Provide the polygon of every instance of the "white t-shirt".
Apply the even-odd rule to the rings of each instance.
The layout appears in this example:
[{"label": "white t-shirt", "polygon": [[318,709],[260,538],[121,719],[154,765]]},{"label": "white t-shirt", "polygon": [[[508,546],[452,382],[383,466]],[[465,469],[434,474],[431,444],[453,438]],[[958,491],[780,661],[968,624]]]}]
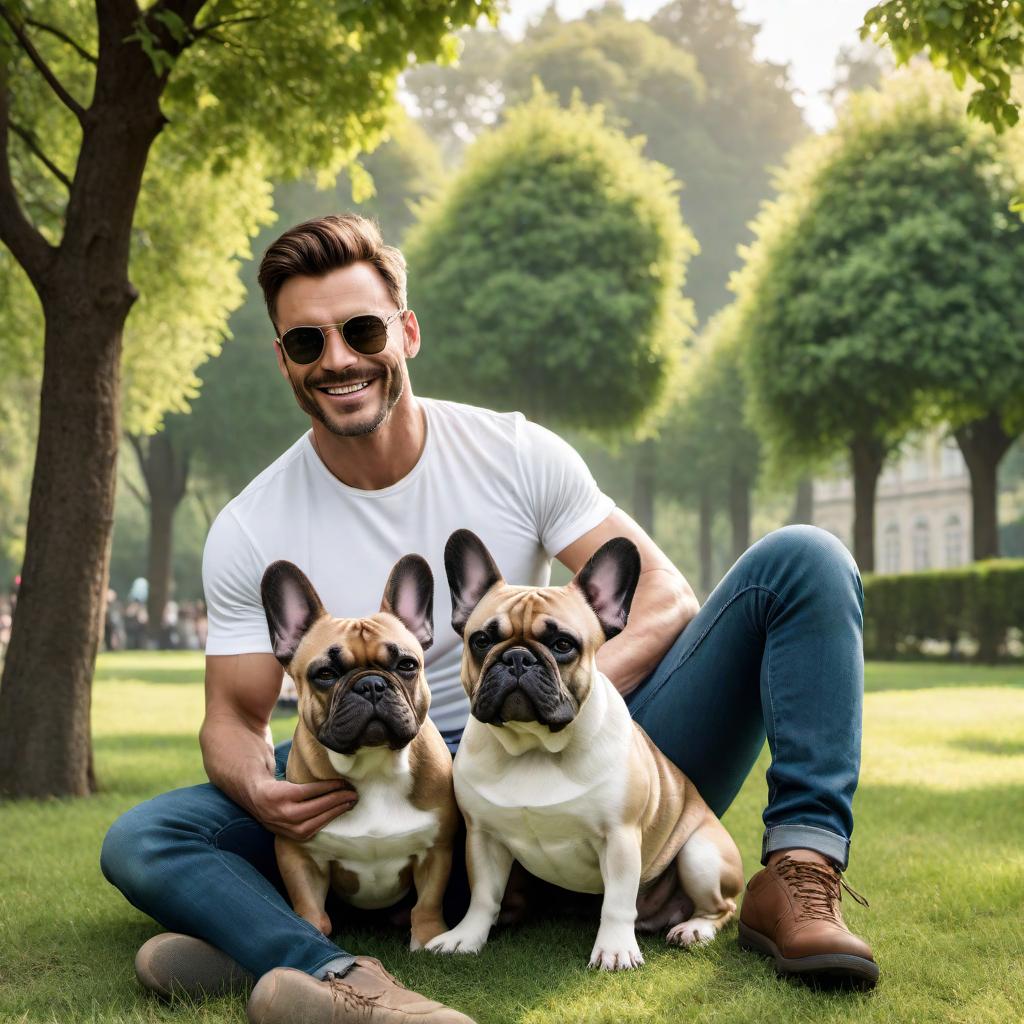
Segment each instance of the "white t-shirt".
[{"label": "white t-shirt", "polygon": [[434,643],[426,653],[425,665],[432,696],[430,716],[442,731],[463,728],[469,707],[460,679],[461,639],[450,625],[451,601],[443,561],[444,544],[455,529],[468,528],[482,538],[507,582],[520,585],[547,586],[553,556],[605,519],[615,506],[611,498],[601,492],[580,455],[560,437],[517,413],[502,413],[446,401],[418,398],[426,417],[425,448],[413,469],[394,485],[378,490],[358,490],[339,481],[315,454],[308,431],[222,510],[211,528],[204,551],[203,577],[209,625],[206,653],[212,655],[272,652],[259,583],[267,566],[278,558],[292,561],[310,578],[328,612],[340,618],[362,617],[377,612],[391,567],[406,553],[420,553],[430,565],[434,576]]}]

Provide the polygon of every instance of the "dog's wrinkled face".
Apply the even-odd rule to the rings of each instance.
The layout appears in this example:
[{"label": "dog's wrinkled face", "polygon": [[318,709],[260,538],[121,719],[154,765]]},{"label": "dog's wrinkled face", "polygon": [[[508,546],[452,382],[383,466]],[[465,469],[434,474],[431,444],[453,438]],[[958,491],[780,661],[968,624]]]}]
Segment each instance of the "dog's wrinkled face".
[{"label": "dog's wrinkled face", "polygon": [[328,615],[308,578],[292,562],[274,562],[264,573],[261,590],[275,655],[295,681],[299,696],[299,714],[308,731],[327,749],[349,756],[364,746],[385,746],[398,751],[416,736],[428,712],[430,697],[423,669],[423,653],[432,643],[433,578],[427,562],[417,555],[406,555],[395,566],[390,575],[379,612],[364,619],[340,619]]},{"label": "dog's wrinkled face", "polygon": [[452,626],[464,639],[462,678],[474,717],[487,724],[500,727],[510,722],[535,722],[557,733],[573,721],[590,693],[597,648],[624,628],[640,571],[640,553],[627,538],[614,538],[600,548],[567,586],[538,588],[507,585],[482,541],[469,530],[458,530],[447,540],[445,564],[452,595]]}]

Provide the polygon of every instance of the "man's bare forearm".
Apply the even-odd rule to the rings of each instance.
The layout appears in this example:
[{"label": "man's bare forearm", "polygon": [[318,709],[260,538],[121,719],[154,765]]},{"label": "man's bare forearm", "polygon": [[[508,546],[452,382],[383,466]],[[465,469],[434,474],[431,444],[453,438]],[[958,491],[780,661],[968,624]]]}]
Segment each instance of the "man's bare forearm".
[{"label": "man's bare forearm", "polygon": [[275,777],[275,760],[268,726],[261,730],[254,725],[250,725],[231,712],[215,713],[208,712],[200,732],[200,745],[202,750],[204,767],[211,782],[231,798],[252,813],[253,805],[250,793],[255,782]]},{"label": "man's bare forearm", "polygon": [[641,573],[631,606],[626,629],[600,648],[597,655],[597,665],[623,695],[628,694],[651,673],[698,610],[700,605],[690,586],[679,573],[660,568],[654,568]]}]

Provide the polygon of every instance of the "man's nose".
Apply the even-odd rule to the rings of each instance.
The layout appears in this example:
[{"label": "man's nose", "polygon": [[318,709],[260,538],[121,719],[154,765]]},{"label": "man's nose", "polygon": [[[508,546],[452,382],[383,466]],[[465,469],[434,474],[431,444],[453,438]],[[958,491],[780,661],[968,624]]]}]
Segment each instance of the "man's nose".
[{"label": "man's nose", "polygon": [[337,371],[347,370],[358,363],[358,355],[346,343],[339,328],[335,327],[324,328],[325,340],[324,350],[319,361],[321,369]]}]

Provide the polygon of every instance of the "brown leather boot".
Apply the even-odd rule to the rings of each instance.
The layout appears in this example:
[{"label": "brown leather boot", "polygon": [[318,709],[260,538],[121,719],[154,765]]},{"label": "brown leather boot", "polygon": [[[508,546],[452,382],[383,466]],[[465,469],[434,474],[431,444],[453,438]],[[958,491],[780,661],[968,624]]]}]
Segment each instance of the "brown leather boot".
[{"label": "brown leather boot", "polygon": [[194,999],[222,995],[251,988],[255,980],[252,975],[241,967],[227,954],[197,938],[177,933],[161,933],[148,940],[138,951],[135,961],[136,973],[141,985],[163,998],[169,998],[172,994],[185,995]]},{"label": "brown leather boot", "polygon": [[255,986],[247,1006],[247,1016],[251,1024],[388,1024],[474,1024],[471,1018],[405,988],[375,958],[360,956],[344,975],[329,975],[323,981],[301,971],[288,968],[277,968],[264,975]]},{"label": "brown leather boot", "polygon": [[750,878],[742,904],[739,927],[739,946],[772,958],[777,972],[825,987],[874,988],[879,975],[879,969],[866,942],[850,932],[844,923],[840,907],[841,890],[845,889],[858,903],[867,906],[867,901],[847,886],[838,870],[800,853],[787,853]]}]

